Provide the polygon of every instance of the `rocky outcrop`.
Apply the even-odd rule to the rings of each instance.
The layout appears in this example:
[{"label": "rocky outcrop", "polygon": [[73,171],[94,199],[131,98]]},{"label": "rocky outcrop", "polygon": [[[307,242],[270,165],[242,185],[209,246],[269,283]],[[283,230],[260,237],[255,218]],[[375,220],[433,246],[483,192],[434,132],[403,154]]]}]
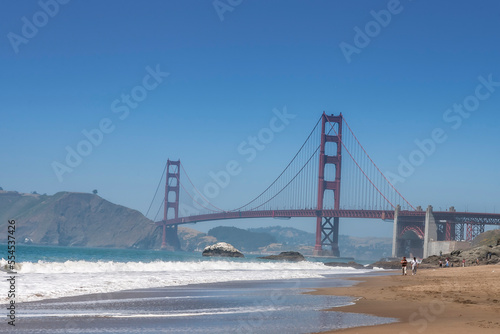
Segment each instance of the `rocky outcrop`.
[{"label": "rocky outcrop", "polygon": [[229,257],[244,257],[244,256],[241,252],[231,245],[227,243],[223,242],[221,242],[205,247],[205,248],[202,253],[203,256],[208,256]]},{"label": "rocky outcrop", "polygon": [[472,245],[473,247],[486,246],[499,246],[500,244],[500,229],[495,229],[497,230],[492,230],[484,232],[480,234],[472,241]]},{"label": "rocky outcrop", "polygon": [[500,246],[485,246],[475,247],[470,249],[464,250],[457,250],[452,252],[448,254],[443,254],[442,256],[434,255],[436,256],[431,256],[423,260],[422,263],[435,267],[439,265],[440,260],[444,262],[448,258],[450,265],[457,266],[461,266],[464,259],[465,259],[465,266],[475,265],[496,264],[500,263]]},{"label": "rocky outcrop", "polygon": [[346,263],[342,262],[333,262],[323,263],[327,266],[338,267],[348,267],[356,269],[373,269],[373,266],[370,265],[366,266],[363,265],[355,262],[354,261],[350,261]]},{"label": "rocky outcrop", "polygon": [[291,261],[296,262],[301,261],[305,261],[305,259],[303,255],[298,252],[290,251],[285,251],[287,252],[282,252],[278,255],[272,255],[263,257],[259,257],[259,259],[275,260],[286,261]]}]

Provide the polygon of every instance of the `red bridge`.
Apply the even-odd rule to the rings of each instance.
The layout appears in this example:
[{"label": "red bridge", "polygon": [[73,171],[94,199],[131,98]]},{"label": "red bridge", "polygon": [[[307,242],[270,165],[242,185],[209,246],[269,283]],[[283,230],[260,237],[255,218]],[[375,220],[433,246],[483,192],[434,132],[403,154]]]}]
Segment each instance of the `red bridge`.
[{"label": "red bridge", "polygon": [[[485,225],[500,225],[500,214],[482,213],[456,212],[453,207],[448,211],[434,212],[430,206],[424,212],[420,207],[416,208],[407,201],[384,175],[376,165],[358,140],[342,115],[334,116],[323,113],[304,143],[279,176],[261,193],[246,204],[230,210],[223,210],[212,204],[207,197],[191,181],[180,161],[168,160],[164,173],[166,179],[165,196],[163,202],[163,220],[155,223],[163,228],[163,237],[162,248],[168,247],[167,241],[178,245],[177,226],[183,224],[218,220],[252,218],[277,218],[310,217],[316,219],[316,235],[315,254],[339,256],[338,241],[340,218],[365,218],[389,220],[394,221],[393,246],[393,257],[412,254],[420,257],[429,255],[449,244],[440,242],[471,241],[474,237],[485,230]],[[180,202],[180,189],[192,200],[191,205]],[[181,168],[186,176],[190,187],[182,183],[180,176]]]}]

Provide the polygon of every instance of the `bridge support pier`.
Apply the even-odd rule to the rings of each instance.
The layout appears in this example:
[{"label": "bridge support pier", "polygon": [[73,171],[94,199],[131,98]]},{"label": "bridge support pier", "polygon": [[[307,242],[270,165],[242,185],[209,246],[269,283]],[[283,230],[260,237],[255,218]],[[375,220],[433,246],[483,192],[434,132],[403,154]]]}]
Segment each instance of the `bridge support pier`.
[{"label": "bridge support pier", "polygon": [[424,221],[422,216],[418,216],[404,215],[401,211],[399,204],[395,209],[394,218],[393,233],[392,256],[393,258],[405,256],[413,256],[421,258],[423,256],[424,230]]},{"label": "bridge support pier", "polygon": [[317,224],[316,243],[314,253],[315,256],[331,256],[340,257],[340,253],[338,245],[339,229],[339,217],[317,217]]},{"label": "bridge support pier", "polygon": [[[165,193],[164,204],[164,210],[163,229],[161,249],[175,250],[180,249],[180,244],[177,233],[177,224],[173,225],[167,225],[165,222],[167,221],[169,214],[174,218],[178,218],[179,210],[180,173],[180,160],[177,161],[167,160]],[[167,247],[169,243],[171,247]],[[169,242],[167,245],[167,239]]]},{"label": "bridge support pier", "polygon": [[[321,139],[319,161],[318,186],[317,215],[316,241],[314,255],[327,255],[339,257],[340,255],[338,244],[339,221],[339,217],[323,217],[322,211],[324,208],[324,203],[325,191],[333,191],[334,197],[333,205],[335,210],[340,210],[340,203],[342,147],[342,126],[343,122],[342,113],[338,116],[322,114]],[[332,165],[335,169],[335,180],[330,180],[325,179],[325,169],[327,165]],[[327,154],[326,149],[326,143],[336,143],[336,150]],[[323,250],[322,246],[327,246],[327,249]],[[325,128],[328,122],[328,129]],[[332,134],[329,133],[333,130]]]},{"label": "bridge support pier", "polygon": [[393,235],[392,252],[392,257],[394,258],[398,257],[400,252],[398,250],[398,235],[399,231],[398,220],[398,215],[401,208],[398,204],[397,206],[394,213]]},{"label": "bridge support pier", "polygon": [[163,224],[163,229],[162,240],[161,249],[166,250],[172,251],[179,250],[181,249],[180,244],[180,242],[178,236],[178,224],[172,225]]},{"label": "bridge support pier", "polygon": [[425,220],[424,242],[423,249],[423,257],[425,258],[429,256],[429,242],[438,240],[437,231],[438,231],[435,219],[433,213],[433,209],[431,205],[429,205],[426,211]]}]

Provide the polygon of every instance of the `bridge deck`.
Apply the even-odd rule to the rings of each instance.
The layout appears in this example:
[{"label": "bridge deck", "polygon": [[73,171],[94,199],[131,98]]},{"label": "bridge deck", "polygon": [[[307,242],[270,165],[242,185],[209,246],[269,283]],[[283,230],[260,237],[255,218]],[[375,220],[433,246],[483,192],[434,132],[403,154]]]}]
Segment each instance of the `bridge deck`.
[{"label": "bridge deck", "polygon": [[[394,211],[390,210],[318,210],[310,209],[308,210],[271,210],[249,211],[234,211],[191,216],[156,222],[157,225],[170,225],[194,223],[206,221],[222,220],[246,218],[285,218],[300,217],[304,218],[309,217],[329,217],[352,218],[394,220]],[[458,222],[477,223],[491,225],[500,225],[500,214],[463,212],[435,211],[433,214],[436,220],[446,220]],[[426,211],[400,211],[398,216],[405,217],[420,217],[424,219]]]}]

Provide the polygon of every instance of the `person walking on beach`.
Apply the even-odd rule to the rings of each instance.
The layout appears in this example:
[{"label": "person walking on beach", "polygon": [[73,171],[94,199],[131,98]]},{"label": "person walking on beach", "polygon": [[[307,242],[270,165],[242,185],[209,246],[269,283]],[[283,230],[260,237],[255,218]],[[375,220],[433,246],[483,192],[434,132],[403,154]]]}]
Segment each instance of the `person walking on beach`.
[{"label": "person walking on beach", "polygon": [[465,261],[465,257],[462,261],[462,267],[465,267],[466,259]]},{"label": "person walking on beach", "polygon": [[404,258],[401,261],[402,271],[402,275],[407,275],[407,267],[408,261],[407,263],[406,257],[402,257]]},{"label": "person walking on beach", "polygon": [[412,271],[412,275],[416,275],[417,271],[418,263],[416,258],[415,256],[411,262]]}]

